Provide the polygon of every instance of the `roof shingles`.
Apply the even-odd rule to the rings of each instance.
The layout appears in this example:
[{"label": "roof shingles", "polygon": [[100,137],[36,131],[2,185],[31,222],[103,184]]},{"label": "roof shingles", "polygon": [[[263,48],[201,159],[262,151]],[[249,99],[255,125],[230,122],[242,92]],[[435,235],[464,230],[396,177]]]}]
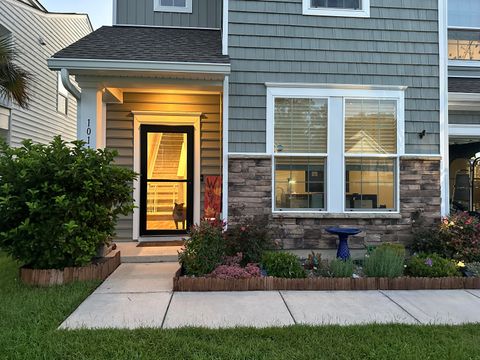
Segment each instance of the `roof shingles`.
[{"label": "roof shingles", "polygon": [[104,26],[57,53],[52,57],[57,58],[99,60],[178,62],[212,63],[229,64],[229,57],[222,54],[222,38],[220,30],[202,29],[122,26]]}]

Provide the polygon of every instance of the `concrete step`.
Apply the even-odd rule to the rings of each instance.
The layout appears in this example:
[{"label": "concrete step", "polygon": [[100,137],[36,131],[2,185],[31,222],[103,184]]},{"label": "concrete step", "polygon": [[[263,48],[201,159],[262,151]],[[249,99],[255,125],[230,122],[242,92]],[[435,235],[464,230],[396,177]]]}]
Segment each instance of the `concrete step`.
[{"label": "concrete step", "polygon": [[120,250],[121,254],[121,263],[161,263],[178,262],[178,252],[183,248],[180,246],[162,246],[160,241],[158,246],[138,247],[139,242],[135,242],[116,242],[117,250]]}]

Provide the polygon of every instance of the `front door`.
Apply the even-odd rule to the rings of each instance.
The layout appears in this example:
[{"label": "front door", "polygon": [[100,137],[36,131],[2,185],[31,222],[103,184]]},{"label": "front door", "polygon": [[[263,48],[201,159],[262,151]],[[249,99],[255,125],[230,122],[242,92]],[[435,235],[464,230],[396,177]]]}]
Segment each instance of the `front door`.
[{"label": "front door", "polygon": [[193,156],[194,146],[193,141],[194,128],[190,126],[171,126],[141,125],[141,172],[140,235],[154,235],[185,234],[193,222]]}]

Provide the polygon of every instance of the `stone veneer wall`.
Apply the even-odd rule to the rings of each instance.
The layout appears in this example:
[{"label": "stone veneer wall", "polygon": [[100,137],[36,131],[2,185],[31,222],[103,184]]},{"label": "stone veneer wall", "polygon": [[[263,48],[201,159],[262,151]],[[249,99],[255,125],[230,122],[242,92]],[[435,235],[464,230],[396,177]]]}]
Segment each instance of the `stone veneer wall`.
[{"label": "stone veneer wall", "polygon": [[398,242],[407,243],[412,237],[412,232],[416,226],[431,227],[440,219],[441,196],[440,181],[440,158],[417,158],[405,157],[400,160],[400,214],[382,214],[373,216],[368,214],[315,214],[299,217],[272,215],[271,207],[272,201],[272,161],[270,157],[262,156],[253,156],[231,155],[229,159],[229,222],[233,224],[237,220],[236,216],[251,217],[266,215],[270,217],[272,224],[282,229],[282,234],[280,241],[284,249],[330,249],[336,247],[336,237],[326,233],[325,228],[331,226],[355,226],[364,230],[361,234],[351,239],[351,248],[361,248],[366,244],[373,244],[381,242]]}]

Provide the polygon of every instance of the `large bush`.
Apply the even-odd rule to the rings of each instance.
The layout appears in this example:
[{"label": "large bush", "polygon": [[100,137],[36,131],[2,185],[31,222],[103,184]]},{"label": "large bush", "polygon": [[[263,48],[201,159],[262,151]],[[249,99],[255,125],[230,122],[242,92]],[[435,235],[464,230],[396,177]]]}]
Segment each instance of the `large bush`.
[{"label": "large bush", "polygon": [[114,234],[115,225],[119,215],[128,215],[133,209],[133,204],[131,184],[135,177],[135,172],[114,165],[113,161],[116,154],[111,151],[94,150],[85,148],[82,142],[67,143],[56,137],[49,145],[34,144],[30,141],[25,141],[22,147],[12,148],[2,142],[0,146],[0,248],[27,266],[34,268],[62,268],[70,266],[81,266],[90,262],[96,254],[99,247],[109,241]]},{"label": "large bush", "polygon": [[203,221],[198,225],[193,226],[189,232],[190,238],[185,241],[185,246],[182,252],[179,253],[179,261],[182,265],[187,275],[200,276],[209,274],[223,262],[225,255],[225,242],[223,236],[223,230],[224,226],[222,222],[218,221]]},{"label": "large bush", "polygon": [[480,261],[480,220],[472,216],[465,212],[459,212],[443,219],[436,229],[429,232],[425,231],[417,233],[411,247],[413,252],[432,253],[436,253],[446,258],[451,258],[468,262]]}]

